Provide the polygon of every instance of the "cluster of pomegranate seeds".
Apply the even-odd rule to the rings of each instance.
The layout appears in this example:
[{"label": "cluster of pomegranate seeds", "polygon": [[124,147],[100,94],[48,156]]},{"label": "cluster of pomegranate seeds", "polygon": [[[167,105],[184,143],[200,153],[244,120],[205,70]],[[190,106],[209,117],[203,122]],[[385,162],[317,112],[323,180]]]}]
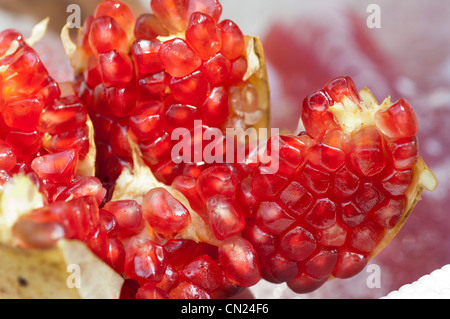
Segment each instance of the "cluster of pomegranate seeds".
[{"label": "cluster of pomegranate seeds", "polygon": [[[302,116],[306,130],[298,135],[274,136],[268,143],[269,154],[275,146],[278,150],[270,158],[279,162],[279,171],[274,174],[267,174],[266,165],[260,165],[252,175],[252,192],[259,203],[251,205],[248,214],[253,216],[247,221],[243,236],[253,243],[258,253],[263,278],[274,283],[286,282],[291,289],[299,293],[314,291],[332,276],[339,278],[348,278],[358,273],[365,267],[371,254],[384,236],[386,229],[393,229],[404,213],[406,202],[406,191],[411,182],[418,155],[417,143],[404,141],[416,141],[417,119],[413,110],[405,100],[374,110],[363,102],[350,78],[342,77],[329,82],[325,88],[312,94],[305,99]],[[345,117],[345,112],[355,113],[374,112],[370,120],[353,123],[354,117]]]},{"label": "cluster of pomegranate seeds", "polygon": [[182,127],[189,130],[189,134],[194,135],[194,120],[201,120],[204,131],[214,128],[223,129],[236,126],[245,127],[256,124],[263,117],[258,108],[258,94],[254,86],[243,78],[247,70],[244,34],[232,20],[220,20],[222,8],[217,0],[163,1],[151,1],[153,14],[146,13],[136,18],[125,3],[109,0],[101,3],[95,14],[86,20],[77,43],[84,53],[87,61],[83,74],[79,78],[79,96],[86,102],[96,130],[96,143],[99,150],[97,160],[97,176],[103,181],[113,183],[123,168],[132,166],[132,162],[128,136],[139,145],[143,157],[158,179],[167,184],[171,184],[175,177],[192,173],[192,168],[204,165],[203,158],[191,159],[190,163],[175,161],[171,156],[171,150],[178,141],[171,138],[172,130]]}]

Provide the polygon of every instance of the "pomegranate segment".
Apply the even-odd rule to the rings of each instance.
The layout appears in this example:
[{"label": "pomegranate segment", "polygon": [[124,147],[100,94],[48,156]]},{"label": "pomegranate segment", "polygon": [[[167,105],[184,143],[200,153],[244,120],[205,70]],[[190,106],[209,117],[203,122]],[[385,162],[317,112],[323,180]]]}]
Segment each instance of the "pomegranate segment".
[{"label": "pomegranate segment", "polygon": [[[413,179],[412,168],[416,165],[418,158],[417,137],[417,125],[414,112],[405,100],[393,104],[387,100],[379,106],[368,91],[362,91],[365,101],[360,97],[352,80],[348,76],[331,80],[324,89],[311,94],[304,99],[302,118],[307,131],[299,134],[298,138],[310,138],[308,143],[301,143],[293,137],[287,136],[272,137],[267,147],[269,151],[278,150],[269,154],[270,159],[279,163],[278,173],[269,172],[262,163],[252,173],[252,192],[260,203],[255,215],[247,220],[243,235],[252,243],[259,254],[263,278],[273,282],[286,282],[291,289],[299,293],[311,292],[325,283],[331,275],[341,278],[352,277],[363,269],[371,255],[389,231],[395,228],[406,212],[407,190]],[[252,216],[251,208],[244,216]]]}]

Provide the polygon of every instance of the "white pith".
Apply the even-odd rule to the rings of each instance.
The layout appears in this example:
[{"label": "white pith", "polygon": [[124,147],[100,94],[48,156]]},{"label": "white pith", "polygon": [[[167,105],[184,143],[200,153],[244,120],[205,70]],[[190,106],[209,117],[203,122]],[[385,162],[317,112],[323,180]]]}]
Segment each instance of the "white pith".
[{"label": "white pith", "polygon": [[359,104],[353,102],[350,98],[346,97],[340,102],[336,102],[333,106],[329,107],[329,111],[334,115],[335,122],[340,125],[343,131],[350,135],[362,128],[368,126],[375,126],[375,114],[380,110],[389,108],[392,104],[389,96],[380,104],[378,103],[369,89],[366,88],[360,91],[361,103]]}]

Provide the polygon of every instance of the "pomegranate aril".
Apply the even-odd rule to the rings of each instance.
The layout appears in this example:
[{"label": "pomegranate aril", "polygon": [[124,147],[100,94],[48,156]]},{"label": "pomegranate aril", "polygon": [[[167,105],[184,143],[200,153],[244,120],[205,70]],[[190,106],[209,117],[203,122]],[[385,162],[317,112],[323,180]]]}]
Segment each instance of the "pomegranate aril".
[{"label": "pomegranate aril", "polygon": [[381,135],[375,127],[364,127],[353,135],[351,140],[349,154],[349,161],[354,169],[361,175],[370,177],[379,173],[385,168],[385,159],[383,147],[383,140]]},{"label": "pomegranate aril", "polygon": [[37,153],[42,147],[42,135],[38,131],[28,132],[24,132],[12,130],[7,134],[6,138],[6,142],[13,146],[16,156],[18,161],[28,161],[34,158]]},{"label": "pomegranate aril", "polygon": [[337,278],[344,279],[349,278],[354,276],[360,272],[364,269],[368,262],[368,256],[365,254],[355,252],[347,250],[343,250],[339,252],[337,262],[333,270],[332,275]]},{"label": "pomegranate aril", "polygon": [[183,31],[186,27],[186,13],[185,0],[151,0],[151,7],[153,12],[158,19],[163,25],[170,33],[177,33]]},{"label": "pomegranate aril", "polygon": [[157,40],[151,40],[139,39],[134,42],[132,46],[132,53],[134,64],[136,68],[137,74],[142,77],[148,75],[158,72],[162,71],[164,68],[158,54],[159,50],[161,46],[161,42]]},{"label": "pomegranate aril", "polygon": [[209,293],[198,286],[194,284],[184,281],[182,281],[174,288],[170,291],[169,295],[171,299],[211,299],[211,295]]},{"label": "pomegranate aril", "polygon": [[115,216],[111,213],[103,209],[99,209],[99,215],[102,223],[110,239],[112,238],[116,238],[119,234],[119,228],[117,220]]},{"label": "pomegranate aril", "polygon": [[344,151],[339,147],[340,145],[327,144],[324,140],[325,140],[328,134],[333,134],[331,130],[331,132],[327,132],[323,140],[310,148],[307,155],[308,160],[316,167],[320,169],[324,169],[330,172],[334,172],[340,169],[344,164],[346,159],[346,155]]},{"label": "pomegranate aril", "polygon": [[187,42],[180,38],[176,38],[165,42],[161,45],[159,52],[159,57],[164,66],[166,70],[171,76],[176,77],[184,77],[190,74],[200,67],[202,63],[200,56],[193,50]]},{"label": "pomegranate aril", "polygon": [[381,190],[371,183],[367,182],[362,186],[361,190],[357,193],[355,197],[355,201],[359,208],[366,213],[369,213],[373,209],[379,205],[385,198],[385,196]]},{"label": "pomegranate aril", "polygon": [[215,195],[207,199],[206,203],[207,213],[209,214],[210,222],[212,228],[216,238],[220,240],[223,240],[238,234],[242,231],[245,225],[244,217],[235,202],[228,197],[223,195]]},{"label": "pomegranate aril", "polygon": [[220,22],[219,26],[221,31],[222,44],[221,53],[230,60],[234,60],[240,57],[244,53],[245,47],[245,43],[244,36],[242,32],[238,26],[232,21],[227,19]]},{"label": "pomegranate aril", "polygon": [[189,203],[193,210],[197,213],[206,221],[208,220],[205,203],[200,197],[197,191],[196,184],[197,186],[197,181],[194,177],[185,175],[180,175],[175,178],[171,185],[171,187],[179,191],[188,199]]},{"label": "pomegranate aril", "polygon": [[218,0],[186,0],[186,16],[188,20],[194,12],[199,12],[210,16],[217,22],[218,22],[222,13],[222,6]]},{"label": "pomegranate aril", "polygon": [[338,251],[335,249],[322,249],[317,252],[305,263],[304,268],[305,273],[306,273],[313,277],[321,279],[327,279],[330,275],[337,261],[338,257]]},{"label": "pomegranate aril", "polygon": [[168,299],[170,298],[168,294],[163,290],[162,289],[157,287],[155,283],[151,282],[149,282],[142,286],[138,289],[136,295],[136,299]]},{"label": "pomegranate aril", "polygon": [[90,46],[95,54],[105,53],[112,50],[116,50],[120,52],[127,52],[129,46],[128,41],[128,37],[126,33],[123,28],[119,25],[115,19],[109,16],[100,16],[95,18],[90,28],[89,37],[89,42]]},{"label": "pomegranate aril", "polygon": [[262,199],[273,199],[283,188],[287,182],[287,178],[271,172],[271,168],[263,166],[258,166],[255,170],[252,179],[252,189],[255,194]]},{"label": "pomegranate aril", "polygon": [[336,216],[338,208],[334,202],[326,198],[324,198],[316,201],[316,202],[308,213],[306,214],[305,219],[306,222],[316,229],[323,230],[321,229],[326,229],[334,225],[336,221]]},{"label": "pomegranate aril", "polygon": [[328,279],[328,278],[323,279],[319,279],[312,276],[308,274],[303,272],[299,272],[295,277],[287,282],[288,287],[293,291],[300,294],[304,294],[312,292],[316,290],[322,286]]},{"label": "pomegranate aril", "polygon": [[313,196],[303,187],[300,183],[293,181],[283,190],[279,196],[280,202],[295,216],[301,216],[307,211],[311,204],[313,204],[314,200]]},{"label": "pomegranate aril", "polygon": [[170,127],[170,131],[171,130],[179,128],[183,128],[192,129],[194,126],[194,121],[198,116],[199,112],[197,107],[191,105],[181,104],[172,104],[165,113],[165,118],[167,123]]},{"label": "pomegranate aril", "polygon": [[352,202],[347,202],[349,203],[343,203],[342,205],[341,216],[342,221],[348,226],[351,227],[355,227],[359,225],[365,220],[368,215],[367,212],[362,211],[359,207]]},{"label": "pomegranate aril", "polygon": [[298,272],[298,267],[297,262],[291,260],[287,258],[280,253],[275,253],[275,254],[260,260],[261,274],[264,279],[270,282],[275,283],[282,283],[287,281],[293,278]]},{"label": "pomegranate aril", "polygon": [[98,18],[102,16],[107,16],[111,17],[120,25],[122,29],[126,31],[128,35],[132,35],[133,30],[133,26],[135,22],[135,17],[133,12],[130,7],[126,4],[122,2],[115,0],[106,0],[108,1],[103,1],[98,4],[94,13],[94,17]]},{"label": "pomegranate aril", "polygon": [[355,194],[359,188],[361,182],[359,177],[354,173],[347,168],[347,165],[345,165],[334,174],[334,178],[332,184],[332,193],[336,196],[341,199],[348,198]]},{"label": "pomegranate aril", "polygon": [[4,121],[9,128],[25,131],[31,131],[35,130],[39,122],[40,117],[42,111],[44,107],[43,103],[37,99],[28,99],[9,103],[5,105],[3,112]]},{"label": "pomegranate aril", "polygon": [[312,233],[300,226],[297,226],[285,233],[280,239],[279,247],[284,255],[295,261],[302,261],[309,257],[313,253],[317,247],[317,241]]},{"label": "pomegranate aril", "polygon": [[236,200],[239,204],[242,209],[245,218],[249,218],[254,217],[256,208],[258,203],[256,198],[252,191],[251,178],[250,176],[241,181],[236,191]]},{"label": "pomegranate aril", "polygon": [[154,188],[147,193],[143,198],[142,207],[144,217],[152,228],[157,232],[163,234],[171,235],[179,232],[188,226],[192,220],[189,212],[186,207],[164,188]]},{"label": "pomegranate aril", "polygon": [[409,187],[413,179],[413,170],[406,170],[398,171],[393,169],[387,171],[386,177],[383,178],[382,183],[384,189],[394,196],[400,196],[405,194]]},{"label": "pomegranate aril", "polygon": [[226,240],[218,249],[220,263],[224,272],[226,278],[233,284],[242,287],[249,287],[254,285],[259,281],[261,277],[257,253],[251,243],[246,239],[239,237],[234,237]]},{"label": "pomegranate aril", "polygon": [[147,13],[144,13],[139,16],[136,21],[134,33],[136,39],[140,39],[151,40],[155,39],[159,36],[169,36],[169,33],[165,27],[161,23],[155,15]]},{"label": "pomegranate aril", "polygon": [[381,226],[386,229],[392,229],[398,223],[404,212],[405,208],[405,198],[401,197],[402,198],[393,198],[388,201],[377,209],[372,213],[372,219],[378,223]]},{"label": "pomegranate aril", "polygon": [[134,200],[121,200],[119,201],[111,201],[107,203],[103,207],[103,209],[113,214],[117,220],[118,225],[119,229],[119,238],[127,238],[137,234],[141,231],[144,226],[142,207]]},{"label": "pomegranate aril", "polygon": [[215,87],[211,92],[211,93],[201,108],[203,122],[207,125],[218,127],[224,123],[228,117],[229,113],[228,95],[224,87]]},{"label": "pomegranate aril", "polygon": [[418,140],[416,136],[411,138],[405,138],[397,140],[387,140],[386,143],[385,149],[389,160],[396,169],[401,170],[406,170],[411,169],[415,166],[417,162],[419,157],[418,150]]},{"label": "pomegranate aril", "polygon": [[16,155],[12,146],[8,143],[2,140],[0,140],[0,169],[6,171],[10,171],[15,167],[17,160]]},{"label": "pomegranate aril", "polygon": [[163,71],[161,72],[155,73],[140,79],[139,80],[137,85],[142,102],[143,101],[161,100],[164,96],[167,90],[168,86],[166,79],[167,74]]},{"label": "pomegranate aril", "polygon": [[61,152],[69,148],[71,148],[77,151],[80,159],[81,160],[85,158],[89,150],[90,145],[89,142],[89,128],[86,126],[53,135],[45,135],[43,139],[43,143],[42,145],[45,150],[50,153],[56,153]]},{"label": "pomegranate aril", "polygon": [[189,23],[186,32],[186,38],[187,40],[197,52],[202,60],[206,61],[218,53],[222,46],[221,32],[213,18],[209,15],[198,12],[194,12],[190,17]]},{"label": "pomegranate aril", "polygon": [[119,239],[115,238],[109,238],[108,242],[107,261],[116,272],[120,274],[123,274],[124,270],[124,265],[126,252],[123,244]]},{"label": "pomegranate aril", "polygon": [[335,122],[334,117],[332,113],[328,111],[328,108],[334,104],[330,99],[326,92],[320,90],[311,94],[304,99],[301,118],[306,130],[311,137],[316,138],[322,135],[326,130],[335,129],[340,129],[339,125]]},{"label": "pomegranate aril", "polygon": [[161,280],[165,273],[167,263],[164,254],[164,250],[162,246],[148,239],[133,237],[127,246],[125,260],[125,273],[129,278],[134,279],[143,284],[144,284],[150,281],[157,282]]},{"label": "pomegranate aril", "polygon": [[307,163],[302,170],[300,174],[299,182],[304,186],[309,189],[312,193],[320,195],[321,194],[325,194],[330,186],[331,182],[330,174],[326,172],[321,171],[314,168]]},{"label": "pomegranate aril", "polygon": [[415,112],[408,102],[404,99],[400,99],[400,100],[388,108],[380,110],[375,115],[375,122],[378,129],[385,135],[392,139],[406,138],[415,136],[418,131],[418,120]]},{"label": "pomegranate aril", "polygon": [[99,54],[98,59],[101,72],[102,81],[106,87],[120,86],[124,86],[129,84],[132,80],[134,75],[134,70],[133,63],[130,57],[124,53],[114,49],[109,51]]},{"label": "pomegranate aril", "polygon": [[217,263],[212,260],[208,255],[203,255],[196,258],[186,265],[180,273],[185,280],[190,282],[198,286],[208,292],[212,292],[218,288],[223,284],[223,279],[224,279],[222,270]]},{"label": "pomegranate aril", "polygon": [[253,245],[257,251],[259,256],[266,257],[270,255],[275,252],[276,247],[275,246],[275,236],[264,230],[257,223],[253,221],[248,221],[243,231],[243,237],[250,241]]},{"label": "pomegranate aril", "polygon": [[138,141],[143,141],[154,140],[163,133],[164,126],[163,115],[164,105],[159,102],[141,102],[138,106],[135,112],[130,116],[129,121],[129,126],[131,131]]},{"label": "pomegranate aril", "polygon": [[55,101],[44,109],[40,117],[38,127],[41,132],[45,132],[51,134],[56,134],[64,132],[68,130],[68,128],[76,128],[85,126],[87,119],[87,113],[85,107],[77,97],[72,96],[70,97],[66,97]]},{"label": "pomegranate aril", "polygon": [[201,71],[196,71],[184,77],[176,77],[172,78],[169,85],[173,96],[179,103],[192,105],[196,106],[200,106],[204,103],[210,92],[210,84],[207,79]]},{"label": "pomegranate aril", "polygon": [[37,173],[40,178],[49,180],[54,183],[68,183],[75,177],[76,171],[78,167],[78,154],[75,150],[72,149],[58,153],[50,154],[37,157],[33,160],[31,164],[31,168]]},{"label": "pomegranate aril", "polygon": [[101,182],[98,178],[90,176],[77,176],[68,184],[63,186],[60,192],[59,191],[54,200],[55,201],[64,201],[69,199],[73,199],[88,196],[93,196],[96,200],[99,205],[101,204],[106,194],[106,189],[104,189]]},{"label": "pomegranate aril", "polygon": [[178,271],[173,267],[169,264],[168,264],[164,275],[160,281],[156,284],[156,286],[166,292],[171,290],[178,283],[180,279],[180,275]]},{"label": "pomegranate aril", "polygon": [[231,85],[238,85],[243,83],[244,82],[243,78],[247,71],[248,67],[248,63],[246,57],[243,56],[231,62],[231,68],[229,76],[226,82],[226,84]]},{"label": "pomegranate aril", "polygon": [[205,200],[215,195],[223,195],[229,197],[233,196],[239,183],[238,179],[228,167],[216,165],[206,169],[202,172],[197,180],[197,189],[201,198]]},{"label": "pomegranate aril", "polygon": [[352,229],[349,239],[349,244],[351,248],[358,252],[367,253],[372,252],[381,239],[384,234],[384,230],[382,227],[371,221],[368,221]]},{"label": "pomegranate aril", "polygon": [[323,245],[325,246],[332,247],[340,247],[344,245],[346,241],[347,235],[347,230],[345,226],[340,224],[341,223],[337,222],[334,225],[327,229],[322,230],[318,234],[318,242]]},{"label": "pomegranate aril", "polygon": [[108,106],[110,112],[115,116],[120,118],[128,116],[133,113],[136,108],[136,96],[137,94],[135,85],[133,84],[125,86],[119,87],[110,87],[105,89],[105,94],[106,102]]},{"label": "pomegranate aril", "polygon": [[171,155],[171,151],[173,147],[173,141],[171,140],[171,136],[167,133],[163,133],[161,136],[154,140],[145,141],[139,144],[142,155],[145,162],[152,167],[159,164],[164,161],[169,160]]},{"label": "pomegranate aril", "polygon": [[207,78],[210,83],[215,86],[219,85],[225,82],[230,74],[231,68],[231,62],[226,57],[219,53],[202,63],[201,70]]},{"label": "pomegranate aril", "polygon": [[256,213],[256,219],[259,225],[268,231],[273,234],[279,235],[285,231],[295,222],[294,218],[287,214],[287,212],[283,209],[275,202],[261,202],[258,209]]},{"label": "pomegranate aril", "polygon": [[125,118],[113,124],[110,135],[110,144],[114,153],[119,156],[125,159],[131,159],[131,147],[128,140],[128,120]]},{"label": "pomegranate aril", "polygon": [[304,154],[306,150],[307,146],[304,140],[295,136],[288,135],[284,136],[278,135],[270,138],[267,144],[267,153],[270,155],[271,165],[276,164],[271,162],[273,161],[278,162],[278,169],[277,174],[287,177],[292,176],[297,170],[305,161]]},{"label": "pomegranate aril", "polygon": [[361,100],[355,85],[354,81],[349,77],[339,77],[332,80],[325,86],[325,90],[332,99],[336,102],[342,102],[346,98],[350,99],[353,103],[360,104]]}]

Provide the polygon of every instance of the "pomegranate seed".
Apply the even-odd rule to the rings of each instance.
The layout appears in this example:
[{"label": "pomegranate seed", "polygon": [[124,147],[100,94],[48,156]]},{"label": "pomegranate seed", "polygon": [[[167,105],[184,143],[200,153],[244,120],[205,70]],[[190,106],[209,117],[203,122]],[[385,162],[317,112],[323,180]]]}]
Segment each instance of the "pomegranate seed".
[{"label": "pomegranate seed", "polygon": [[325,131],[335,129],[340,129],[339,125],[335,121],[332,113],[327,110],[333,104],[326,92],[322,91],[318,91],[311,94],[304,99],[303,103],[302,116],[302,120],[305,128],[309,135],[316,138],[322,135]]},{"label": "pomegranate seed", "polygon": [[121,26],[123,30],[127,30],[129,35],[133,30],[133,26],[135,22],[135,17],[133,12],[129,6],[122,2],[115,0],[106,0],[108,1],[103,1],[98,4],[94,13],[94,17],[98,18],[102,16],[107,16],[111,17]]},{"label": "pomegranate seed", "polygon": [[259,256],[267,257],[276,251],[275,242],[275,236],[265,231],[254,222],[249,222],[245,228],[244,227],[243,234],[244,238],[245,238],[251,242],[257,251]]},{"label": "pomegranate seed", "polygon": [[[252,180],[252,189],[255,194],[259,197],[263,199],[271,199],[275,197],[283,188],[287,182],[287,178],[280,175],[275,174],[271,174],[270,170],[266,167],[260,166],[255,169]],[[262,190],[261,185],[263,185],[268,188],[263,189]]]},{"label": "pomegranate seed", "polygon": [[87,115],[85,107],[77,97],[73,96],[67,97],[55,101],[44,109],[41,116],[40,115],[38,130],[51,134],[56,134],[64,132],[69,128],[76,128],[85,126],[87,119]]},{"label": "pomegranate seed", "polygon": [[138,106],[135,112],[130,116],[129,121],[129,126],[131,131],[134,135],[139,141],[147,141],[155,139],[163,133],[164,125],[162,114],[164,107],[163,103],[155,102],[141,102]]},{"label": "pomegranate seed", "polygon": [[89,196],[93,196],[96,200],[99,205],[101,204],[106,194],[106,189],[104,189],[101,182],[98,178],[89,176],[76,176],[69,184],[65,185],[63,189],[59,192],[55,198],[55,201],[59,201],[78,198]]},{"label": "pomegranate seed", "polygon": [[332,187],[333,194],[340,198],[347,198],[353,196],[357,191],[360,185],[360,180],[357,175],[352,172],[348,169],[345,164],[341,169],[336,172],[333,183],[334,187]]},{"label": "pomegranate seed", "polygon": [[106,231],[110,239],[112,238],[116,238],[119,234],[119,228],[117,220],[115,216],[111,213],[103,209],[99,209],[99,215]]},{"label": "pomegranate seed", "polygon": [[262,202],[259,206],[256,216],[257,222],[271,233],[277,235],[283,233],[287,229],[295,222],[294,218],[287,214],[287,212],[280,207],[277,203],[273,202]]},{"label": "pomegranate seed", "polygon": [[352,166],[356,171],[364,176],[372,176],[381,172],[385,166],[385,161],[382,138],[376,127],[367,127],[360,130],[353,136],[351,141],[349,159]]},{"label": "pomegranate seed", "polygon": [[318,239],[319,243],[325,246],[332,247],[340,247],[344,245],[346,241],[347,236],[347,232],[346,227],[342,225],[338,222],[336,222],[333,226],[318,233]]},{"label": "pomegranate seed", "polygon": [[172,104],[167,110],[165,114],[165,118],[168,125],[170,125],[170,130],[182,127],[189,129],[193,129],[194,121],[198,116],[199,111],[198,111],[197,107],[189,105],[183,104]]},{"label": "pomegranate seed", "polygon": [[134,64],[136,67],[139,76],[144,76],[152,74],[164,70],[164,66],[162,64],[158,54],[161,46],[161,42],[157,40],[151,40],[139,39],[134,42],[132,46],[132,53]]},{"label": "pomegranate seed", "polygon": [[6,142],[13,146],[16,156],[18,161],[28,160],[34,158],[37,153],[42,147],[42,134],[36,131],[30,132],[10,131],[6,138]]},{"label": "pomegranate seed", "polygon": [[242,287],[249,287],[259,282],[261,276],[257,254],[255,250],[249,241],[243,238],[238,237],[234,237],[226,240],[219,248],[219,260],[226,277],[232,284]]},{"label": "pomegranate seed", "polygon": [[108,242],[107,259],[108,264],[118,273],[121,274],[124,272],[124,265],[126,252],[123,244],[119,239],[115,238],[109,238]]},{"label": "pomegranate seed", "polygon": [[15,153],[13,147],[8,143],[2,140],[0,140],[0,169],[8,172],[12,170],[15,166],[17,161]]},{"label": "pomegranate seed", "polygon": [[349,278],[354,276],[364,269],[368,262],[368,259],[367,255],[351,251],[344,250],[339,253],[337,262],[334,269],[332,273],[336,278],[340,278],[342,279]]},{"label": "pomegranate seed", "polygon": [[240,29],[233,21],[227,19],[220,22],[219,26],[221,30],[222,44],[221,53],[226,57],[231,60],[235,60],[241,56],[244,53],[245,47],[244,35]]},{"label": "pomegranate seed", "polygon": [[304,268],[306,273],[316,278],[324,279],[328,279],[337,261],[338,257],[338,250],[334,249],[320,250],[313,255],[305,264]]},{"label": "pomegranate seed", "polygon": [[52,135],[48,135],[44,136],[42,147],[50,153],[56,153],[61,152],[69,148],[71,148],[77,151],[80,160],[84,159],[87,154],[89,150],[89,130],[87,126],[76,128],[76,129],[63,132],[59,134]]},{"label": "pomegranate seed", "polygon": [[325,86],[325,90],[332,99],[337,102],[342,102],[346,98],[350,99],[353,103],[360,104],[361,100],[355,85],[353,81],[350,77],[340,77],[331,81]]},{"label": "pomegranate seed", "polygon": [[208,60],[219,52],[222,46],[221,32],[213,18],[209,15],[199,12],[195,12],[190,16],[190,20],[186,32],[186,39],[193,47],[204,61]]},{"label": "pomegranate seed", "polygon": [[392,196],[400,196],[405,194],[407,190],[413,179],[413,171],[411,170],[398,171],[394,169],[390,169],[382,181],[382,184],[385,190],[389,192]]},{"label": "pomegranate seed", "polygon": [[306,164],[303,169],[301,175],[300,173],[299,181],[301,184],[308,188],[308,190],[317,195],[324,194],[328,191],[331,183],[331,179],[330,174],[327,173],[314,168],[308,164]]},{"label": "pomegranate seed", "polygon": [[179,103],[192,105],[197,106],[201,106],[205,101],[210,91],[210,84],[207,79],[201,71],[197,71],[187,76],[182,78],[173,78],[170,82],[170,87],[172,91],[173,96]]},{"label": "pomegranate seed", "polygon": [[29,99],[20,101],[17,102],[7,103],[4,109],[3,113],[4,121],[10,128],[25,131],[33,131],[37,126],[44,106],[40,100],[34,99]]},{"label": "pomegranate seed", "polygon": [[219,53],[202,63],[201,70],[207,78],[210,83],[215,86],[221,84],[225,82],[229,76],[231,71],[231,62],[225,56]]},{"label": "pomegranate seed", "polygon": [[102,77],[102,80],[106,87],[118,86],[125,85],[129,84],[133,78],[134,72],[132,61],[129,56],[117,50],[111,50],[104,53],[99,53],[98,59]]},{"label": "pomegranate seed", "polygon": [[302,261],[309,257],[315,250],[317,246],[317,242],[312,233],[301,227],[297,226],[292,229],[283,235],[280,242],[280,249],[285,255],[293,260],[298,261]]},{"label": "pomegranate seed", "polygon": [[59,153],[51,154],[41,156],[34,159],[31,164],[31,168],[36,172],[41,179],[46,179],[54,183],[69,183],[75,176],[76,171],[78,166],[78,155],[76,151],[71,149],[71,150],[64,151]]},{"label": "pomegranate seed", "polygon": [[371,214],[373,214],[373,219],[381,226],[386,229],[392,229],[397,224],[404,212],[405,206],[405,198],[394,198],[390,200]]},{"label": "pomegranate seed", "polygon": [[128,52],[128,38],[126,33],[123,28],[119,25],[115,19],[109,16],[100,16],[94,19],[91,26],[89,36],[89,42],[90,46],[96,55],[99,54],[108,52],[112,50],[116,50],[120,52]]},{"label": "pomegranate seed", "polygon": [[156,16],[152,14],[144,13],[139,16],[136,21],[134,33],[136,39],[154,40],[159,36],[167,36],[170,34],[165,27],[161,23]]},{"label": "pomegranate seed", "polygon": [[342,215],[341,217],[343,221],[347,226],[351,227],[355,227],[359,225],[366,219],[367,215],[367,213],[358,208],[359,207],[352,202],[348,202],[350,203],[346,203],[342,204]]},{"label": "pomegranate seed", "polygon": [[171,299],[211,299],[211,297],[209,293],[202,289],[198,286],[194,284],[186,282],[181,282],[174,288],[170,291],[169,295]]},{"label": "pomegranate seed", "polygon": [[304,294],[312,292],[316,290],[322,286],[328,279],[328,278],[323,279],[319,279],[312,276],[308,274],[303,272],[299,272],[295,277],[287,282],[288,287],[293,291],[300,294]]},{"label": "pomegranate seed", "polygon": [[230,199],[226,196],[222,195],[215,195],[208,198],[206,205],[213,231],[217,239],[222,240],[233,236],[240,233],[243,229],[245,225],[244,217],[238,206]]},{"label": "pomegranate seed", "polygon": [[403,99],[401,99],[389,108],[378,111],[375,115],[375,122],[377,126],[384,134],[390,138],[395,139],[412,137],[416,135],[418,131],[418,120],[414,111],[408,102]]},{"label": "pomegranate seed", "polygon": [[394,167],[399,170],[405,170],[412,169],[416,164],[419,156],[418,153],[418,141],[416,136],[411,138],[407,138],[396,140],[391,141],[387,141],[385,149],[388,156],[388,158]]},{"label": "pomegranate seed", "polygon": [[106,101],[109,109],[113,115],[120,118],[125,117],[131,115],[136,108],[136,97],[137,93],[136,88],[133,84],[123,87],[110,87],[105,89],[106,96]]},{"label": "pomegranate seed", "polygon": [[143,284],[150,282],[157,282],[161,280],[165,273],[167,265],[164,254],[164,250],[163,247],[148,239],[133,237],[129,243],[126,250],[125,263],[125,273],[129,278],[134,279]]},{"label": "pomegranate seed", "polygon": [[332,226],[336,222],[336,218],[337,208],[334,202],[326,198],[325,198],[316,201],[316,202],[311,209],[306,215],[305,218],[306,222],[312,226],[316,229],[326,229]]},{"label": "pomegranate seed", "polygon": [[164,291],[169,291],[179,282],[180,276],[177,270],[175,270],[169,263],[166,268],[166,271],[162,279],[156,285],[156,286]]},{"label": "pomegranate seed", "polygon": [[131,159],[131,147],[128,140],[128,122],[126,117],[120,121],[115,123],[114,123],[111,129],[110,144],[114,153],[121,157],[125,159]]},{"label": "pomegranate seed", "polygon": [[223,124],[226,120],[228,118],[229,112],[228,95],[224,87],[215,87],[211,92],[211,93],[201,108],[202,112],[202,117],[206,125],[215,126],[219,126]]},{"label": "pomegranate seed", "polygon": [[231,197],[235,193],[238,183],[238,179],[228,167],[224,166],[212,166],[212,167],[205,169],[200,175],[197,181],[197,189],[201,198],[205,200],[215,195],[223,195],[227,197]]},{"label": "pomegranate seed", "polygon": [[198,213],[205,220],[207,220],[205,203],[201,199],[197,191],[196,184],[197,186],[197,180],[193,177],[184,175],[180,175],[175,178],[170,186],[183,194],[188,200],[190,205],[194,211]]},{"label": "pomegranate seed", "polygon": [[313,202],[313,196],[307,191],[305,189],[300,183],[294,181],[289,184],[281,193],[279,197],[282,204],[286,207],[296,216],[300,216],[304,214]]},{"label": "pomegranate seed", "polygon": [[186,26],[186,8],[184,4],[186,0],[151,0],[151,7],[153,12],[158,19],[163,25],[171,34],[180,32],[184,30]]},{"label": "pomegranate seed", "polygon": [[119,201],[110,201],[104,205],[103,209],[113,214],[117,220],[119,228],[119,237],[124,238],[130,237],[140,232],[144,226],[143,221],[143,214],[141,206],[137,202],[133,200],[121,200]]},{"label": "pomegranate seed", "polygon": [[268,281],[276,284],[285,282],[293,278],[298,272],[298,267],[297,263],[287,258],[280,253],[276,253],[260,261],[261,273],[263,278]]},{"label": "pomegranate seed", "polygon": [[157,100],[161,100],[164,96],[167,90],[168,86],[166,82],[166,73],[163,71],[148,76],[143,78],[139,79],[138,83],[138,87],[142,100],[146,101]]},{"label": "pomegranate seed", "polygon": [[148,165],[152,166],[157,165],[166,160],[169,160],[171,155],[171,151],[173,147],[173,141],[168,133],[163,133],[163,135],[159,137],[155,140],[146,141],[139,144],[141,152],[142,152],[143,158]]},{"label": "pomegranate seed", "polygon": [[349,242],[350,247],[354,249],[359,252],[366,253],[373,251],[376,246],[380,241],[383,235],[384,235],[384,231],[382,227],[372,222],[369,221],[358,226],[353,229],[350,235]]},{"label": "pomegranate seed", "polygon": [[220,267],[207,255],[203,255],[196,258],[185,266],[181,272],[182,277],[186,280],[198,286],[207,292],[211,292],[215,290],[221,286],[223,282],[223,273]]},{"label": "pomegranate seed", "polygon": [[163,290],[157,287],[155,283],[147,283],[138,289],[136,295],[136,299],[168,299],[170,298],[168,294]]},{"label": "pomegranate seed", "polygon": [[222,11],[222,7],[218,0],[186,0],[186,17],[189,19],[194,13],[198,12],[209,15],[209,16],[213,17],[216,22],[218,22],[220,18]]},{"label": "pomegranate seed", "polygon": [[201,66],[202,61],[199,55],[190,47],[188,43],[183,40],[179,38],[175,38],[175,39],[164,42],[161,46],[159,52],[159,57],[164,66],[166,70],[171,76],[176,77],[184,77],[195,71],[195,70]]},{"label": "pomegranate seed", "polygon": [[191,223],[191,217],[189,211],[172,195],[164,188],[155,188],[151,190],[144,196],[142,204],[143,214],[148,223],[156,232],[164,234],[174,234],[186,228]]},{"label": "pomegranate seed", "polygon": [[246,57],[240,57],[232,62],[229,76],[226,82],[229,85],[238,85],[244,83],[243,78],[247,71],[248,67],[248,63]]}]

